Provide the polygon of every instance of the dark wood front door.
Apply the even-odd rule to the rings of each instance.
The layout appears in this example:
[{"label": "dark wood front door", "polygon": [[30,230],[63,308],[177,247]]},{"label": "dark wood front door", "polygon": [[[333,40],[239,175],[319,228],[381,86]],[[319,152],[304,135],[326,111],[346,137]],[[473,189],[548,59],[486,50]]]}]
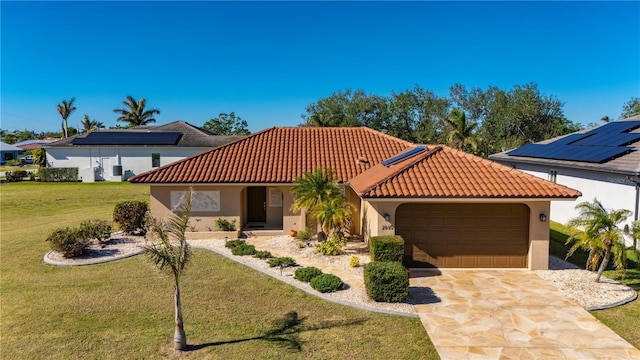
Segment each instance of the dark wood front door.
[{"label": "dark wood front door", "polygon": [[248,187],[247,190],[248,219],[247,219],[249,223],[266,222],[266,187]]}]

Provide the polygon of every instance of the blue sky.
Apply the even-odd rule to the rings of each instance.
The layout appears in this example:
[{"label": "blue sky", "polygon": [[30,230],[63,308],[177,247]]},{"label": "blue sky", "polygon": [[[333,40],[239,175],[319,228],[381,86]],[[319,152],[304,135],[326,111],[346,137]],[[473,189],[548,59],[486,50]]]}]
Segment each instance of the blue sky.
[{"label": "blue sky", "polygon": [[247,121],[252,132],[272,126],[298,126],[307,105],[342,89],[362,89],[371,94],[385,95],[418,86],[444,96],[454,83],[483,88],[493,85],[505,89],[535,81],[544,94],[553,95],[566,104],[562,107],[568,119],[580,123],[598,122],[603,115],[618,118],[625,102],[640,95],[640,2],[184,2],[0,2],[1,19],[1,61],[0,128],[11,130],[59,131],[61,121],[55,107],[64,99],[75,97],[77,110],[69,119],[70,125],[77,126],[85,113],[108,126],[116,125],[114,108],[120,107],[126,95],[146,98],[148,106],[160,109],[158,125],[180,119],[199,126],[222,112],[234,112]]}]

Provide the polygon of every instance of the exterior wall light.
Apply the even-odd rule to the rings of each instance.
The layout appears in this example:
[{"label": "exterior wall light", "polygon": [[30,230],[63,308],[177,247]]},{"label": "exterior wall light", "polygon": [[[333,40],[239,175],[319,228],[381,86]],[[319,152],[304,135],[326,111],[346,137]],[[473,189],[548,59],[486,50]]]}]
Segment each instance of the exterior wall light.
[{"label": "exterior wall light", "polygon": [[385,220],[385,221],[389,222],[390,220],[390,215],[387,213],[386,212],[383,216]]},{"label": "exterior wall light", "polygon": [[539,219],[541,222],[545,222],[547,221],[547,217],[544,213],[540,213],[539,218]]}]

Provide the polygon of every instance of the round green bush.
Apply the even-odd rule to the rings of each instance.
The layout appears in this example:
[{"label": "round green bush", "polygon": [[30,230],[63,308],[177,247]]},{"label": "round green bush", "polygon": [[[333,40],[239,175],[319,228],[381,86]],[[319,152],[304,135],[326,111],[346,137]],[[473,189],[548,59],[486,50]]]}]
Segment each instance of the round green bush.
[{"label": "round green bush", "polygon": [[379,302],[405,302],[409,294],[409,279],[405,269],[400,262],[378,261],[374,261],[364,266],[364,281],[367,293],[372,300]]},{"label": "round green bush", "polygon": [[313,278],[310,282],[311,287],[318,291],[322,293],[334,292],[340,290],[344,287],[344,283],[342,281],[338,276],[331,274],[322,274]]},{"label": "round green bush", "polygon": [[235,247],[233,247],[231,251],[233,255],[243,256],[244,255],[254,255],[256,254],[256,250],[254,245],[242,244]]},{"label": "round green bush", "polygon": [[117,204],[114,208],[113,217],[113,221],[118,224],[121,230],[127,234],[133,234],[137,231],[144,235],[146,232],[146,216],[149,209],[147,203],[143,201],[125,201]]},{"label": "round green bush", "polygon": [[322,274],[323,274],[321,270],[315,267],[304,267],[296,270],[294,274],[294,278],[301,281],[308,282],[309,282],[314,278]]}]

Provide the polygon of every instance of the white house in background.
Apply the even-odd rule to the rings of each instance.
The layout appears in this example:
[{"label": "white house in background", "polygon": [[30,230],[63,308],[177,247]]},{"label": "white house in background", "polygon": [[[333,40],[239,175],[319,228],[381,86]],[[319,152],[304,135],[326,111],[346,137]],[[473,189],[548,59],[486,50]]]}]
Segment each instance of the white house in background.
[{"label": "white house in background", "polygon": [[126,129],[120,129],[100,130],[71,137],[43,145],[47,154],[47,167],[78,168],[80,178],[83,182],[104,181],[121,181],[154,168],[159,167],[235,140],[242,138],[238,136],[220,136],[211,134],[205,130],[182,121],[176,121],[162,126],[142,126]]},{"label": "white house in background", "polygon": [[491,155],[490,159],[536,176],[579,190],[583,194],[576,203],[558,202],[551,202],[551,219],[563,223],[580,214],[574,209],[577,202],[592,201],[596,197],[608,209],[626,209],[634,212],[625,225],[639,219],[640,189],[640,116],[633,117],[605,124],[595,128],[581,131],[560,137],[533,144],[528,144],[519,148]]},{"label": "white house in background", "polygon": [[23,150],[22,149],[17,147],[0,141],[0,165],[4,165],[5,164],[9,161],[15,159],[17,159],[19,154],[23,152]]}]

